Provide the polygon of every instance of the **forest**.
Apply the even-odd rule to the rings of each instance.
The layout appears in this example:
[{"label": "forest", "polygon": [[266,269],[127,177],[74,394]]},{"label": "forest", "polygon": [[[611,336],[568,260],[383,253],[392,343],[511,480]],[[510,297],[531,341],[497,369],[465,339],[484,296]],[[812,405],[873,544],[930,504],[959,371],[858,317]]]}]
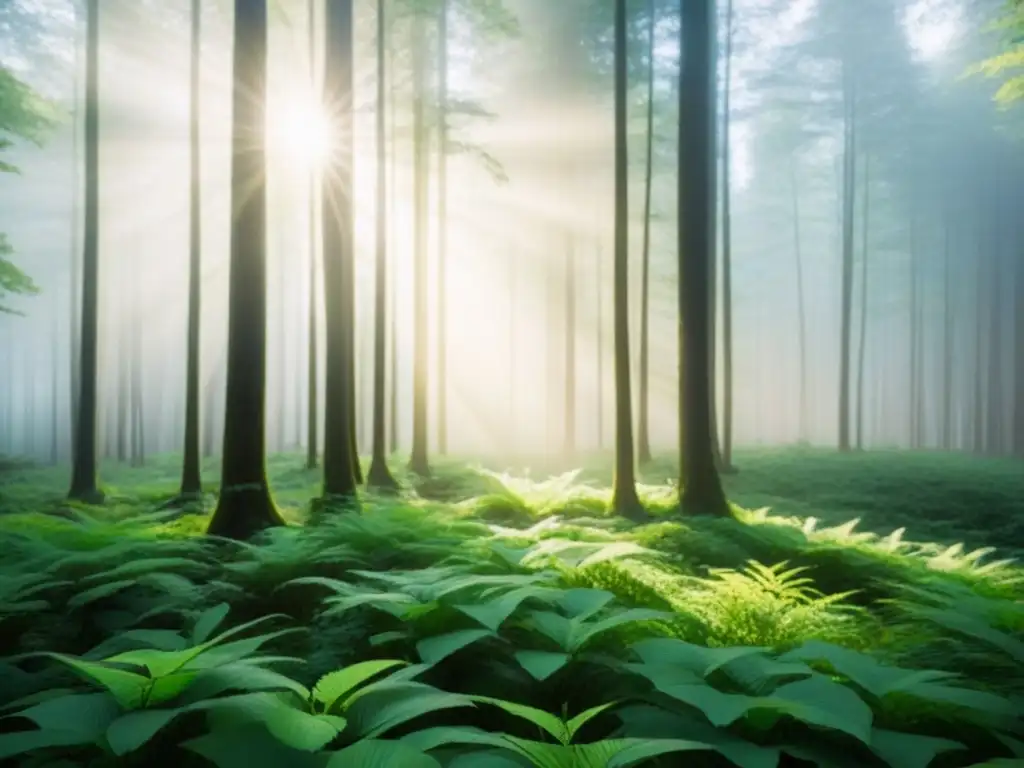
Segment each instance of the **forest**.
[{"label": "forest", "polygon": [[1024,315],[1024,0],[0,0],[0,768],[804,768],[1024,768]]}]

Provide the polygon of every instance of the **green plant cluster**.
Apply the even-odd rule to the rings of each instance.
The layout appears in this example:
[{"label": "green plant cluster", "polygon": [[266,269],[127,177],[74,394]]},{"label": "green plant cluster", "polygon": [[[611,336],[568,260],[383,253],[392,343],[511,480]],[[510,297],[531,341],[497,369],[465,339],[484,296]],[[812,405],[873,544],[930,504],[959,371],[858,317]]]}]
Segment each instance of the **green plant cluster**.
[{"label": "green plant cluster", "polygon": [[[529,528],[494,525],[481,500],[461,505],[369,498],[362,513],[325,516],[247,544],[190,536],[187,520],[167,521],[168,512],[107,520],[77,510],[39,524],[0,526],[0,654],[0,766],[116,765],[356,767],[603,768],[634,766],[738,766],[742,768],[805,765],[911,768],[1012,765],[1024,758],[1022,610],[1019,572],[1007,566],[966,579],[947,572],[890,586],[889,598],[861,606],[852,592],[818,591],[813,567],[746,562],[731,568],[695,569],[665,544],[664,522],[626,531],[615,521],[534,514]],[[768,538],[785,526],[752,517],[747,523],[727,522]],[[508,505],[532,496],[524,480],[517,492],[492,491]],[[536,498],[551,496],[551,482],[531,492]]]}]

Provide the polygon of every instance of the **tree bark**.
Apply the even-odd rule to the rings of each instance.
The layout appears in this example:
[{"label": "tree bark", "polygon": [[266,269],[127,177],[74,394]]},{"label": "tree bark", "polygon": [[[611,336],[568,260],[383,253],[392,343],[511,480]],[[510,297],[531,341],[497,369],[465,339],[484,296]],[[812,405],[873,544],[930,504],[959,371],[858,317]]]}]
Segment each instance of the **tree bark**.
[{"label": "tree bark", "polygon": [[208,534],[237,539],[247,538],[264,528],[285,524],[271,498],[265,471],[266,318],[267,289],[266,272],[265,89],[267,70],[267,6],[265,0],[234,0],[233,100],[231,173],[232,215],[228,310],[227,376],[221,485],[218,503],[208,526]]},{"label": "tree bark", "polygon": [[89,503],[102,503],[104,496],[98,487],[96,446],[97,430],[98,322],[99,252],[99,101],[98,87],[99,67],[99,0],[87,0],[86,67],[86,84],[84,134],[85,161],[84,228],[82,270],[82,310],[79,352],[79,387],[73,468],[69,498]]},{"label": "tree bark", "polygon": [[647,10],[649,15],[648,46],[646,138],[646,161],[644,185],[644,203],[641,278],[639,377],[639,392],[637,438],[638,460],[641,465],[649,463],[651,459],[649,428],[649,382],[650,246],[651,210],[653,167],[654,76],[656,9],[655,0],[649,0]]},{"label": "tree bark", "polygon": [[865,154],[864,160],[863,199],[864,210],[862,216],[862,256],[860,280],[861,285],[860,322],[858,341],[858,351],[856,393],[856,430],[855,445],[858,451],[863,449],[864,427],[864,374],[866,347],[868,295],[868,274],[870,219],[870,156]]},{"label": "tree bark", "polygon": [[438,232],[437,271],[437,385],[436,389],[437,407],[437,435],[439,456],[448,452],[447,377],[447,330],[448,326],[447,305],[447,266],[448,217],[447,213],[448,177],[447,171],[448,135],[447,117],[448,105],[448,23],[449,5],[448,0],[440,0],[438,35],[438,80],[439,84],[438,103]]},{"label": "tree bark", "polygon": [[[722,155],[722,242],[723,366],[723,417],[720,465],[725,472],[732,471],[734,399],[734,375],[732,285],[731,173],[731,142],[729,128],[731,113],[731,68],[734,19],[732,0],[728,0],[724,60]],[[716,366],[714,356],[716,340],[712,329],[711,338],[711,392],[712,438],[717,438],[714,419],[717,407],[715,381]],[[715,322],[714,302],[715,296],[712,287],[710,321],[713,329]],[[712,286],[714,270],[712,265]]]},{"label": "tree bark", "polygon": [[679,480],[681,508],[690,513],[726,516],[729,511],[715,461],[712,430],[712,402],[709,370],[712,360],[710,325],[710,299],[711,273],[714,267],[713,237],[714,119],[716,100],[713,87],[715,22],[713,0],[694,0],[683,6],[680,43],[679,134],[678,204],[679,208],[678,283],[679,349],[681,367],[679,397],[680,476]]},{"label": "tree bark", "polygon": [[854,226],[856,153],[856,97],[853,78],[850,65],[844,61],[842,65],[844,118],[843,180],[842,189],[842,235],[841,258],[842,271],[841,284],[841,322],[838,412],[838,449],[847,452],[850,448],[850,401],[851,335],[852,315]]}]

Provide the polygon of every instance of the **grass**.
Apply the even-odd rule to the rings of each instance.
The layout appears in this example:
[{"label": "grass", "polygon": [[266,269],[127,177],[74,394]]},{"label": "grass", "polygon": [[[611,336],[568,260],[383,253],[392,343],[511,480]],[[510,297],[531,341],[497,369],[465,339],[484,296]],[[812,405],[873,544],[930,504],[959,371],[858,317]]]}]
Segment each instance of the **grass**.
[{"label": "grass", "polygon": [[727,479],[735,515],[728,519],[680,518],[674,514],[670,462],[654,463],[642,475],[641,494],[653,519],[639,527],[608,515],[607,465],[599,456],[572,470],[536,462],[533,473],[441,461],[429,480],[399,477],[408,491],[400,498],[365,497],[363,513],[308,519],[306,508],[320,481],[296,456],[274,456],[268,466],[275,497],[291,526],[246,546],[204,538],[205,512],[157,512],[178,484],[176,457],[156,457],[145,469],[104,468],[108,504],[98,509],[66,505],[64,470],[8,466],[0,480],[0,736],[0,766],[70,765],[297,766],[563,767],[844,765],[955,768],[1024,757],[1021,719],[1024,690],[1024,571],[1005,559],[1024,551],[1024,472],[1013,462],[930,453],[867,453],[844,456],[807,449],[739,454],[740,473]]}]

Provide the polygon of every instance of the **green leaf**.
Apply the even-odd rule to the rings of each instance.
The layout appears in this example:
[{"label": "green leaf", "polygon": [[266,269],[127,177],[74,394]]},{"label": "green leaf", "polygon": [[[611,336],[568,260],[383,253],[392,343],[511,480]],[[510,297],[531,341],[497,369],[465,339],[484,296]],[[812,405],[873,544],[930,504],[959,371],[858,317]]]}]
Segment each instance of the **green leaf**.
[{"label": "green leaf", "polygon": [[417,643],[417,650],[423,662],[429,664],[437,664],[449,656],[477,641],[489,637],[495,637],[492,631],[484,629],[467,629],[453,632],[438,636],[427,638]]},{"label": "green leaf", "polygon": [[223,621],[229,613],[230,607],[227,602],[223,602],[206,610],[197,618],[191,634],[193,644],[198,645],[208,640],[210,636]]},{"label": "green leaf", "polygon": [[364,740],[331,755],[326,768],[393,768],[399,766],[403,768],[441,768],[441,763],[424,752],[400,741]]},{"label": "green leaf", "polygon": [[495,706],[516,717],[529,721],[545,731],[561,743],[567,743],[570,738],[565,724],[560,718],[545,711],[532,707],[501,699],[483,696],[471,696],[472,700],[481,703],[485,703]]},{"label": "green leaf", "polygon": [[194,683],[188,688],[187,699],[192,702],[210,699],[229,690],[244,692],[263,691],[292,691],[303,701],[310,701],[311,693],[307,688],[286,675],[258,666],[254,663],[239,662],[200,672]]},{"label": "green leaf", "polygon": [[89,693],[65,695],[47,700],[7,716],[25,718],[36,724],[40,730],[0,734],[0,760],[19,754],[50,746],[67,746],[83,744],[99,743],[107,727],[120,715],[120,706],[110,693]]},{"label": "green leaf", "polygon": [[873,714],[869,706],[852,690],[820,674],[809,678],[780,686],[769,698],[774,701],[780,700],[788,704],[783,710],[793,717],[807,723],[846,733],[866,744],[870,744]]},{"label": "green leaf", "polygon": [[588,642],[603,633],[624,625],[644,621],[663,620],[673,618],[671,613],[649,609],[638,608],[626,610],[608,617],[600,621],[584,625],[578,628],[572,639],[573,650],[578,650]]},{"label": "green leaf", "polygon": [[559,600],[559,605],[571,617],[582,621],[598,612],[614,599],[614,594],[605,590],[585,588],[568,589]]},{"label": "green leaf", "polygon": [[566,653],[526,650],[528,651],[518,651],[514,654],[517,661],[534,679],[541,681],[545,680],[567,664],[571,660],[571,656]]},{"label": "green leaf", "polygon": [[358,732],[364,738],[378,738],[391,729],[423,715],[445,709],[474,706],[472,697],[442,691],[420,683],[407,683],[401,686],[379,689],[360,698],[366,711],[359,723]]},{"label": "green leaf", "polygon": [[870,693],[880,698],[890,693],[905,690],[927,680],[947,679],[950,674],[945,672],[913,670],[883,665],[868,655],[819,640],[811,640],[779,657],[781,661],[827,661],[834,670]]},{"label": "green leaf", "polygon": [[136,581],[133,579],[127,579],[101,584],[78,593],[68,599],[67,604],[68,608],[81,608],[93,602],[113,595],[128,588],[136,586]]},{"label": "green leaf", "polygon": [[886,762],[890,768],[927,768],[937,755],[950,751],[964,749],[964,745],[957,742],[945,739],[873,728],[869,744],[872,751]]},{"label": "green leaf", "polygon": [[102,662],[92,662],[54,653],[45,653],[50,657],[69,667],[78,674],[88,680],[101,686],[108,691],[122,708],[128,710],[140,707],[144,699],[145,692],[150,682],[149,678],[135,673],[116,668]]},{"label": "green leaf", "polygon": [[700,677],[705,678],[720,667],[742,657],[763,654],[766,649],[757,647],[743,647],[707,648],[671,638],[653,638],[634,643],[630,648],[640,656],[642,661],[648,664],[665,665],[678,665],[692,672]]},{"label": "green leaf", "polygon": [[106,738],[111,751],[118,756],[125,755],[145,745],[162,729],[185,710],[179,709],[148,709],[130,712],[112,722],[106,733]]},{"label": "green leaf", "polygon": [[616,752],[610,756],[605,764],[609,768],[628,768],[642,762],[659,756],[681,752],[714,750],[713,746],[702,742],[679,739],[663,739],[655,740],[633,739],[622,739],[618,740],[610,740],[615,746]]},{"label": "green leaf", "polygon": [[617,700],[587,709],[572,718],[565,724],[568,740],[572,740],[576,734],[584,725],[595,717],[619,703]]},{"label": "green leaf", "polygon": [[289,694],[256,692],[205,702],[193,706],[209,710],[211,729],[245,726],[256,723],[262,724],[281,743],[298,750],[310,752],[320,750],[334,739],[345,728],[347,721],[339,716],[308,713],[291,704],[283,697]]},{"label": "green leaf", "polygon": [[492,631],[497,632],[501,626],[524,601],[531,599],[547,598],[549,601],[561,591],[545,587],[522,587],[508,592],[498,597],[481,604],[470,604],[453,606],[458,610],[464,613]]},{"label": "green leaf", "polygon": [[505,749],[481,751],[457,756],[448,763],[447,768],[524,768],[522,761],[508,752],[510,748],[506,745]]},{"label": "green leaf", "polygon": [[144,703],[146,707],[150,707],[173,700],[182,694],[192,683],[200,672],[196,671],[187,671],[170,674],[153,680],[148,690]]},{"label": "green leaf", "polygon": [[441,746],[462,745],[477,745],[509,748],[503,736],[485,731],[477,728],[457,726],[444,726],[419,730],[402,737],[402,741],[426,753]]},{"label": "green leaf", "polygon": [[201,756],[218,768],[301,768],[326,768],[327,755],[306,753],[286,746],[270,735],[264,727],[257,725],[250,725],[246,727],[211,733],[183,743],[182,747]]},{"label": "green leaf", "polygon": [[351,665],[347,667],[327,674],[320,678],[312,690],[312,699],[323,706],[325,711],[331,711],[340,700],[353,690],[368,680],[384,671],[407,663],[399,660],[372,660]]},{"label": "green leaf", "polygon": [[136,577],[156,571],[187,570],[207,570],[207,566],[192,559],[171,557],[151,558],[129,561],[109,570],[85,576],[83,582],[113,579],[119,579],[125,577]]},{"label": "green leaf", "polygon": [[546,611],[532,611],[525,622],[528,627],[536,630],[557,644],[560,649],[567,652],[573,650],[573,637],[576,627],[572,620],[554,612]]}]

